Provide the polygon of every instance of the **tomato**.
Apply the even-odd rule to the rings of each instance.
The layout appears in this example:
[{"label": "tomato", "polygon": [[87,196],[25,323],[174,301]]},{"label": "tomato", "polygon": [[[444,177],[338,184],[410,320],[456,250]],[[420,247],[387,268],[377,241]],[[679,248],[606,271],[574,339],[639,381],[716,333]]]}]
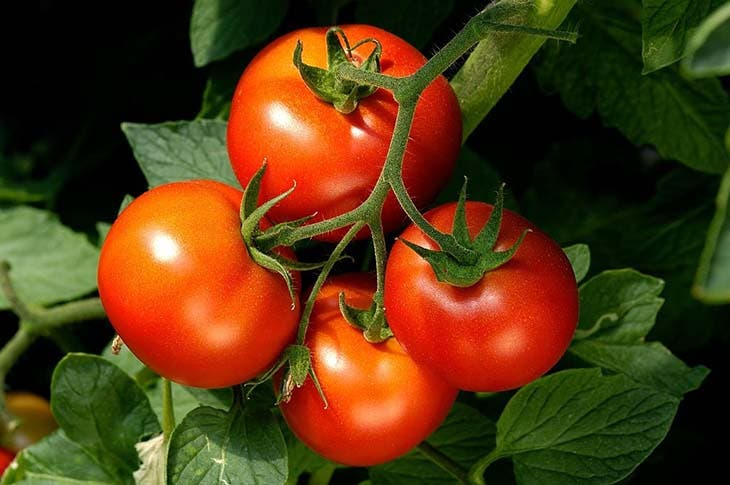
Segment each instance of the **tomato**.
[{"label": "tomato", "polygon": [[[292,32],[272,42],[253,59],[241,77],[233,97],[227,134],[227,145],[233,168],[240,182],[245,185],[267,159],[267,170],[262,186],[262,197],[269,199],[286,191],[296,181],[297,189],[269,212],[271,219],[277,222],[302,218],[316,213],[315,221],[333,217],[355,208],[368,197],[380,174],[390,142],[398,106],[390,93],[382,89],[361,100],[355,111],[346,115],[336,111],[332,105],[317,98],[304,83],[291,58],[298,40],[303,41],[303,62],[318,67],[326,67],[325,28],[309,28]],[[403,165],[403,175],[408,192],[420,208],[431,201],[449,178],[461,145],[461,113],[455,94],[444,77],[440,76],[421,95],[414,119]],[[342,27],[352,45],[363,39],[373,37],[382,43],[381,72],[393,76],[406,76],[416,71],[426,60],[418,50],[393,34],[368,25],[350,25]],[[385,230],[391,231],[401,226],[406,220],[392,192],[388,197],[382,214]],[[355,57],[362,60],[372,51],[372,45],[368,44],[355,49]],[[338,241],[344,233],[344,229],[317,237],[330,242]]]},{"label": "tomato", "polygon": [[[500,251],[510,248],[526,228],[531,229],[512,259],[498,268],[488,272],[474,286],[463,288],[439,282],[429,264],[400,241],[396,242],[387,261],[385,281],[385,300],[386,316],[392,330],[412,358],[436,372],[453,385],[465,390],[478,391],[500,391],[519,387],[537,378],[550,369],[565,352],[573,336],[578,321],[578,291],[573,271],[567,257],[555,242],[525,219],[505,209],[495,250]],[[478,202],[467,202],[466,209],[469,232],[473,238],[487,221],[493,209],[491,205]],[[439,230],[447,232],[452,228],[456,203],[441,205],[426,213],[425,218]],[[429,249],[439,248],[413,224],[403,232],[400,238]]]},{"label": "tomato", "polygon": [[367,343],[361,332],[346,322],[339,310],[338,295],[344,291],[348,305],[359,308],[369,308],[375,287],[373,275],[360,273],[332,277],[322,288],[316,299],[306,340],[312,354],[313,368],[328,402],[327,409],[309,377],[302,387],[294,390],[290,402],[281,404],[282,414],[295,435],[317,453],[333,461],[352,466],[368,466],[392,460],[407,452],[425,439],[444,420],[458,392],[428,370],[416,364],[393,338],[379,344]]},{"label": "tomato", "polygon": [[11,451],[0,448],[0,476],[5,471],[15,458],[15,453],[11,452]]},{"label": "tomato", "polygon": [[249,380],[270,366],[295,334],[299,316],[299,304],[292,310],[292,301],[282,277],[259,266],[251,259],[241,237],[239,211],[242,193],[221,183],[210,181],[188,181],[162,185],[147,192],[131,203],[114,223],[102,247],[98,273],[99,292],[109,319],[124,342],[138,358],[157,373],[180,384],[205,388],[226,387]]},{"label": "tomato", "polygon": [[58,426],[52,414],[48,401],[40,396],[26,392],[7,392],[5,400],[5,412],[3,418],[5,430],[0,444],[5,448],[16,453],[41,439],[55,430]]}]

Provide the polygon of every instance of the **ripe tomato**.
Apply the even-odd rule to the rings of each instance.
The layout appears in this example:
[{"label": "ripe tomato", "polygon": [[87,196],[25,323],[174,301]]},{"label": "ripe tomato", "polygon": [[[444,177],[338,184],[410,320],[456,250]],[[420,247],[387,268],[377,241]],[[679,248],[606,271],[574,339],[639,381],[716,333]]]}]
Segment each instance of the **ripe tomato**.
[{"label": "ripe tomato", "polygon": [[[232,103],[227,135],[228,152],[236,175],[244,186],[267,159],[267,172],[263,180],[261,195],[267,199],[283,193],[296,181],[297,189],[269,212],[272,221],[294,220],[317,213],[315,221],[333,217],[353,209],[367,198],[376,182],[383,166],[395,122],[397,104],[390,93],[382,89],[361,100],[355,111],[346,115],[335,110],[333,106],[318,99],[305,84],[291,59],[298,39],[303,42],[303,62],[318,67],[326,68],[325,28],[308,28],[290,33],[272,42],[251,61],[239,81]],[[415,115],[403,166],[405,184],[416,204],[422,207],[430,202],[448,179],[461,145],[461,113],[455,94],[444,77],[440,76],[421,95]],[[350,25],[342,27],[352,45],[363,39],[373,37],[382,43],[381,72],[393,76],[407,76],[426,63],[423,55],[407,42],[390,33],[369,25]],[[406,220],[394,196],[390,193],[382,214],[386,232],[396,229]],[[337,242],[346,230],[340,230],[317,237],[323,241]],[[364,60],[373,49],[370,44],[355,49],[355,56]]]},{"label": "ripe tomato", "polygon": [[0,447],[0,475],[4,474],[3,473],[12,462],[15,457],[15,453],[4,449]]},{"label": "ripe tomato", "polygon": [[407,452],[425,439],[444,420],[458,392],[428,370],[416,364],[393,338],[379,344],[367,343],[361,332],[346,322],[339,310],[338,295],[344,290],[348,305],[359,308],[369,308],[375,287],[372,274],[344,274],[331,278],[322,288],[316,299],[306,340],[312,354],[313,367],[328,402],[327,409],[310,378],[301,388],[293,390],[290,402],[280,404],[283,415],[293,432],[314,451],[333,461],[352,466],[368,466],[392,460]]},{"label": "ripe tomato", "polygon": [[109,319],[124,342],[139,359],[162,376],[185,385],[207,388],[230,386],[250,379],[270,366],[294,336],[299,318],[299,304],[294,311],[287,287],[282,277],[259,266],[251,260],[240,233],[239,208],[243,193],[220,183],[211,181],[189,181],[163,185],[146,192],[127,207],[112,226],[101,251],[98,274],[99,292]]},{"label": "ripe tomato", "polygon": [[16,453],[41,439],[55,430],[58,426],[52,414],[48,401],[40,396],[26,392],[8,392],[5,399],[5,412],[3,418],[3,434],[0,443],[2,447]]},{"label": "ripe tomato", "polygon": [[[386,316],[392,330],[409,354],[417,361],[438,373],[451,384],[465,390],[478,391],[500,391],[519,387],[535,379],[550,369],[565,352],[572,338],[578,319],[578,291],[571,265],[559,246],[527,220],[505,209],[496,248],[500,251],[510,248],[525,229],[531,228],[512,260],[489,272],[475,285],[464,288],[438,282],[430,265],[402,242],[396,242],[387,261],[385,295]],[[492,210],[492,205],[478,202],[467,202],[466,210],[469,232],[473,238],[487,221]],[[450,203],[438,207],[425,214],[426,219],[442,232],[452,228],[456,204]],[[399,237],[429,249],[438,249],[433,241],[412,224]]]}]

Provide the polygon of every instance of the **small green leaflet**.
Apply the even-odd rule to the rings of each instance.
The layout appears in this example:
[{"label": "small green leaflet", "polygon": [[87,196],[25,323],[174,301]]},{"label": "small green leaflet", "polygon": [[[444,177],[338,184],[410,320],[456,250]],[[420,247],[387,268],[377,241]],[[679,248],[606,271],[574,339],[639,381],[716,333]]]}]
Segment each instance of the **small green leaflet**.
[{"label": "small green leaflet", "polygon": [[587,117],[595,111],[599,113],[605,125],[617,128],[636,145],[653,144],[663,158],[679,161],[697,170],[713,173],[722,173],[728,165],[729,158],[722,141],[726,129],[730,105],[727,94],[717,80],[689,81],[673,69],[665,69],[642,76],[641,41],[640,25],[616,3],[610,0],[599,0],[590,4],[578,4],[570,20],[580,22],[582,35],[575,46],[549,44],[537,68],[540,83],[547,89],[558,91],[566,105],[579,116]]},{"label": "small green leaflet", "polygon": [[278,27],[286,12],[288,5],[287,0],[195,0],[190,27],[190,39],[195,65],[201,67],[213,61],[222,59],[236,51],[262,42]]},{"label": "small green leaflet", "polygon": [[175,429],[170,440],[167,471],[168,483],[227,484],[243,483],[275,485],[285,483],[287,479],[287,454],[284,439],[277,423],[270,411],[245,411],[237,405],[230,412],[204,406],[189,413]]},{"label": "small green leaflet", "polygon": [[[445,421],[427,440],[427,444],[463,467],[467,469],[479,459],[493,449],[495,442],[495,424],[476,410],[466,405],[456,402]],[[455,479],[428,459],[421,450],[417,449],[399,459],[368,469],[372,485],[448,485],[455,483]]]},{"label": "small green leaflet", "polygon": [[644,66],[643,73],[647,74],[675,63],[685,55],[685,48],[690,37],[700,23],[709,13],[722,4],[724,0],[642,0],[643,7],[641,16],[642,28],[642,54]]},{"label": "small green leaflet", "polygon": [[[5,260],[11,265],[10,277],[16,291],[23,302],[31,304],[50,304],[73,299],[92,292],[96,289],[96,276],[99,253],[97,248],[83,235],[75,232],[60,223],[53,213],[25,206],[0,209],[0,261]],[[0,310],[8,308],[6,299],[0,293]]]},{"label": "small green leaflet", "polygon": [[679,399],[637,383],[623,375],[603,376],[598,369],[574,369],[560,372],[540,379],[522,388],[508,403],[497,424],[497,456],[512,458],[517,483],[521,485],[577,485],[614,483],[626,476],[653,451],[666,435],[679,405]]},{"label": "small green leaflet", "polygon": [[699,27],[688,43],[687,48],[687,56],[684,60],[683,65],[684,71],[694,77],[722,76],[730,74],[730,2],[728,2],[710,15]]},{"label": "small green leaflet", "polygon": [[715,215],[710,225],[704,249],[700,260],[694,285],[692,290],[694,295],[701,300],[708,303],[730,303],[730,218],[730,170],[728,170],[723,179],[716,201],[716,210]]},{"label": "small green leaflet", "polygon": [[658,390],[678,397],[699,387],[709,371],[703,366],[689,367],[658,342],[645,343],[644,339],[653,326],[663,301],[659,296],[664,286],[663,281],[631,270],[615,270],[604,272],[589,280],[580,287],[580,323],[569,351],[586,362],[615,372],[619,372]]},{"label": "small green leaflet", "polygon": [[135,156],[150,186],[154,187],[169,182],[193,179],[210,179],[219,181],[235,187],[240,187],[231,167],[226,148],[226,123],[218,120],[195,120],[163,123],[154,125],[123,123],[122,128],[131,146]]},{"label": "small green leaflet", "polygon": [[590,268],[590,251],[588,245],[584,244],[577,244],[562,248],[570,262],[574,272],[577,283],[583,280],[587,274]]}]

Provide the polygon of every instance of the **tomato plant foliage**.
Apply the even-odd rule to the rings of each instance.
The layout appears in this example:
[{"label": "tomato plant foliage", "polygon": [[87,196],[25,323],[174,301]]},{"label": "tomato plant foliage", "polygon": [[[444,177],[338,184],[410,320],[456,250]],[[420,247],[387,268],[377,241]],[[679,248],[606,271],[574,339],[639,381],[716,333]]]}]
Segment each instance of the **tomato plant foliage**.
[{"label": "tomato plant foliage", "polygon": [[[2,477],[2,483],[202,483],[436,485],[459,483],[593,484],[674,479],[711,447],[717,399],[712,393],[726,353],[730,273],[730,101],[724,76],[728,71],[730,1],[596,0],[438,2],[341,0],[291,1],[196,0],[170,44],[181,51],[194,83],[167,79],[167,89],[189,102],[181,109],[126,115],[117,135],[132,148],[122,156],[139,183],[109,178],[109,215],[100,218],[88,198],[77,212],[70,209],[82,169],[69,169],[85,150],[72,148],[57,170],[39,159],[59,151],[53,144],[14,149],[14,133],[0,116],[0,318],[17,332],[0,351],[0,383],[14,391],[37,341],[47,336],[62,348],[50,381],[50,405],[59,428],[38,442],[22,444]],[[303,40],[303,61],[324,67],[324,25],[362,25],[350,41],[372,36],[382,42],[381,74],[415,75],[394,81],[357,66],[336,70],[337,83],[364,79],[384,85],[346,116],[307,90],[292,60],[297,40]],[[453,295],[476,292],[513,270],[526,272],[518,292],[489,293],[485,300],[515,308],[505,328],[532,335],[523,350],[540,362],[529,368],[470,343],[491,337],[458,334],[471,319],[455,311]],[[462,288],[435,279],[475,255],[459,244],[488,224],[486,215],[475,223],[468,208],[493,202],[501,181],[507,182],[497,253],[519,241],[514,257]],[[139,264],[145,249],[134,245],[161,229],[140,216],[137,239],[119,231],[156,195],[172,191],[169,202],[145,211],[188,231],[175,247],[191,256],[162,276],[160,266]],[[317,129],[298,126],[290,138],[275,130],[271,111],[289,105],[310,116]],[[435,197],[436,212],[449,206],[451,218],[434,226],[445,234],[421,235],[420,211]],[[179,190],[203,178],[207,187],[226,187],[215,211],[202,191],[181,206]],[[385,203],[331,228],[320,225],[355,208],[372,195]],[[460,360],[467,349],[483,366],[469,370],[488,386],[466,384]],[[468,231],[451,220],[466,176]],[[436,272],[408,243],[444,250]],[[107,315],[129,347],[119,347],[99,324]],[[396,240],[390,232],[405,220],[399,205],[415,224]],[[430,68],[438,82],[409,91]],[[294,287],[252,260],[293,275]],[[349,58],[374,49],[368,42],[343,52]],[[559,303],[541,315],[526,310],[549,300]],[[426,280],[435,294],[429,306],[419,299]],[[538,29],[556,30],[572,43],[549,39]],[[410,65],[396,67],[406,42]],[[402,160],[404,173],[379,173]],[[91,181],[83,188],[103,193],[108,186]],[[275,224],[259,223],[264,205]],[[415,110],[417,96],[426,100],[427,113]],[[250,293],[264,281],[276,290]],[[248,65],[256,78],[238,82]],[[85,155],[105,161],[99,149]],[[334,246],[342,237],[361,240]],[[304,266],[324,269],[299,275]],[[443,89],[433,103],[428,92]],[[404,191],[416,199],[410,210]],[[424,166],[409,161],[432,157]],[[476,312],[474,298],[463,304]],[[106,308],[93,296],[98,288]]]}]

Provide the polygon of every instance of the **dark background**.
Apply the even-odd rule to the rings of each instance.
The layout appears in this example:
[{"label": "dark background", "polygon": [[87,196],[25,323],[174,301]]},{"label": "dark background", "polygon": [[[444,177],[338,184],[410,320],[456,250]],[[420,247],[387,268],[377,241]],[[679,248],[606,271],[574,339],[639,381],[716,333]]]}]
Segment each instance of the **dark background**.
[{"label": "dark background", "polygon": [[[204,85],[213,67],[195,69],[189,45],[188,29],[192,3],[175,1],[65,2],[32,0],[0,3],[0,169],[21,180],[43,180],[50,176],[57,189],[51,198],[34,204],[57,212],[64,223],[94,238],[96,221],[113,221],[124,193],[140,194],[147,186],[119,126],[122,121],[149,123],[194,118],[199,111]],[[673,163],[659,161],[651,149],[637,149],[614,130],[604,128],[597,117],[582,121],[564,108],[559,98],[543,94],[529,68],[470,139],[468,145],[490,161],[521,203],[538,176],[535,167],[559,145],[577,146],[586,152],[578,181],[599,197],[605,195],[626,204],[643,204],[654,195],[659,177],[674,170],[685,170]],[[655,335],[689,365],[703,364],[713,370],[702,388],[686,396],[667,439],[630,479],[630,483],[676,483],[685,476],[702,481],[722,475],[727,420],[724,394],[730,321],[728,308],[705,308],[696,303],[697,310],[684,313],[697,318],[665,319],[683,327],[662,330],[664,309]],[[7,386],[47,395],[52,368],[67,350],[100,351],[113,334],[105,321],[76,326],[36,343],[11,372]],[[455,2],[459,4],[424,52],[431,52],[461,26],[481,2]],[[317,22],[307,2],[294,2],[278,33]],[[6,312],[0,315],[0,341],[6,341],[15,330],[15,318]],[[716,180],[686,171],[688,177],[696,177],[712,196]],[[614,255],[611,264],[640,266],[640,262]],[[602,248],[592,246],[595,270],[609,264],[598,259]],[[254,49],[235,55],[242,67]],[[354,479],[352,470],[335,478],[343,483]],[[342,10],[341,21],[352,17],[352,7]],[[574,165],[556,164],[556,170],[574,170]],[[676,296],[690,300],[687,288]]]}]

